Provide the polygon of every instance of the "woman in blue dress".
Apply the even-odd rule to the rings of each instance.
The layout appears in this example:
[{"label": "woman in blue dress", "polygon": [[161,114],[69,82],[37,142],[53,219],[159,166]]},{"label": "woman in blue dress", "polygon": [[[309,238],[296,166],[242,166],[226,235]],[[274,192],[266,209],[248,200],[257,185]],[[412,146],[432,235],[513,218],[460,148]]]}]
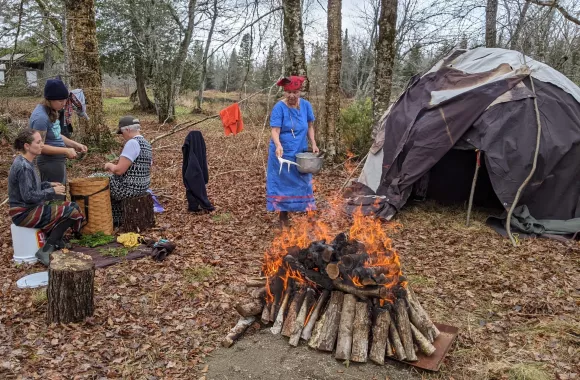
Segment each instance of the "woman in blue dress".
[{"label": "woman in blue dress", "polygon": [[267,210],[279,212],[281,227],[288,226],[289,221],[288,212],[300,212],[314,210],[316,206],[312,186],[312,175],[299,173],[295,165],[280,163],[279,157],[289,161],[296,162],[296,154],[306,151],[310,140],[314,154],[319,152],[315,139],[313,123],[315,119],[311,104],[306,100],[300,98],[300,89],[305,77],[291,76],[278,81],[277,85],[284,87],[284,98],[273,107],[270,118],[271,138],[269,148],[266,190],[267,196]]}]

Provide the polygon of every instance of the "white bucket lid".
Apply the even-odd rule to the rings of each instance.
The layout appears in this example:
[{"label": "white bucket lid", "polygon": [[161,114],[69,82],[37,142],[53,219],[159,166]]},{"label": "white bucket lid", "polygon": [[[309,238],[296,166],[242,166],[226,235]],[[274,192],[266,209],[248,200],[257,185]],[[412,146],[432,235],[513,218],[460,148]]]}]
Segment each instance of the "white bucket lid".
[{"label": "white bucket lid", "polygon": [[32,274],[26,276],[21,278],[17,282],[17,286],[22,289],[23,288],[33,288],[40,287],[48,285],[48,270],[43,272],[39,272]]}]

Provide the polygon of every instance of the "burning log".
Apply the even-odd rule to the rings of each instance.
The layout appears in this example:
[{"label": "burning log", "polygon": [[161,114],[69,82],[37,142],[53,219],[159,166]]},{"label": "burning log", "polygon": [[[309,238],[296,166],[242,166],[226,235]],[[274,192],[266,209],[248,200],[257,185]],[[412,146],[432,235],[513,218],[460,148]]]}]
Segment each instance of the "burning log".
[{"label": "burning log", "polygon": [[333,291],[331,294],[330,300],[327,308],[324,314],[324,323],[321,328],[317,346],[318,349],[324,351],[333,351],[337,337],[338,330],[344,295],[344,293],[337,291]]},{"label": "burning log", "polygon": [[330,294],[329,290],[324,290],[321,295],[318,299],[316,303],[314,308],[309,316],[307,316],[307,321],[305,325],[301,334],[301,338],[308,342],[311,338],[312,332],[319,315],[327,300]]},{"label": "burning log", "polygon": [[413,339],[407,309],[406,300],[399,298],[395,303],[395,307],[396,323],[401,340],[405,353],[406,359],[409,361],[416,361],[417,359],[413,345]]},{"label": "burning log", "polygon": [[367,362],[368,352],[368,341],[370,328],[369,308],[367,302],[356,302],[355,316],[353,324],[353,341],[350,361],[363,363]]},{"label": "burning log", "polygon": [[[372,361],[380,365],[384,365],[385,352],[389,345],[388,337],[391,320],[389,311],[384,309],[376,309],[377,314],[375,322],[372,328],[372,343],[369,356]],[[388,349],[388,354],[389,356],[392,350]]]},{"label": "burning log", "polygon": [[289,340],[289,344],[295,347],[298,345],[301,335],[305,326],[306,318],[308,317],[308,313],[310,312],[315,299],[315,292],[312,288],[308,288],[301,306],[297,317]]},{"label": "burning log", "polygon": [[273,326],[272,326],[270,330],[272,334],[279,334],[281,331],[284,319],[284,314],[286,309],[290,294],[290,287],[287,287],[286,291],[285,291],[283,300],[277,314],[276,319]]},{"label": "burning log", "polygon": [[336,346],[335,358],[341,360],[350,360],[351,354],[353,335],[353,324],[355,315],[356,297],[351,294],[345,294],[344,296],[338,332],[338,338]]},{"label": "burning log", "polygon": [[237,324],[233,327],[225,338],[222,342],[222,346],[226,348],[230,348],[233,344],[245,331],[256,319],[253,315],[249,317],[242,317],[238,320]]},{"label": "burning log", "polygon": [[247,317],[254,316],[258,315],[262,313],[264,308],[264,304],[262,300],[255,300],[245,304],[237,303],[235,306],[236,311],[243,317]]},{"label": "burning log", "polygon": [[[351,240],[344,234],[340,234],[328,245],[325,240],[312,241],[307,247],[302,233],[284,235],[282,240],[267,255],[263,270],[267,275],[267,293],[257,288],[252,294],[269,302],[260,312],[263,323],[274,322],[270,332],[288,337],[290,346],[297,346],[301,338],[307,341],[308,346],[323,351],[335,351],[335,359],[356,362],[365,362],[369,359],[378,364],[384,364],[385,357],[394,357],[399,360],[416,361],[418,351],[430,356],[436,350],[432,343],[438,331],[407,284],[407,280],[402,273],[397,253],[392,249],[379,222],[372,222],[371,231],[360,225],[351,230]],[[260,314],[259,306],[263,305],[262,301],[255,301],[251,303],[235,305],[239,313],[252,316]],[[315,296],[317,291],[323,291],[317,301]],[[301,287],[294,292],[296,286]]]},{"label": "burning log", "polygon": [[394,320],[391,315],[392,322],[389,327],[389,339],[392,344],[392,347],[394,351],[395,356],[397,360],[402,361],[406,360],[406,354],[398,333],[397,328],[395,323],[393,323]]},{"label": "burning log", "polygon": [[389,293],[388,289],[384,287],[377,287],[369,289],[367,288],[357,288],[357,287],[345,284],[338,280],[334,280],[333,283],[335,288],[344,292],[352,294],[364,300],[370,297],[385,299],[388,297]]},{"label": "burning log", "polygon": [[[270,305],[269,320],[270,322],[274,322],[276,318],[281,299],[282,299],[284,290],[284,284],[280,276],[275,276],[271,279],[266,280],[269,287],[270,291],[274,298],[272,304]],[[280,271],[285,272],[285,269],[282,268]],[[285,273],[280,273],[282,275]]]},{"label": "burning log", "polygon": [[322,258],[324,262],[328,263],[334,260],[335,258],[335,251],[333,247],[331,246],[326,246],[323,251],[321,255]]},{"label": "burning log", "polygon": [[429,341],[415,326],[411,324],[410,326],[412,333],[413,337],[419,348],[421,352],[423,352],[425,355],[430,356],[434,353],[436,349],[435,348]]},{"label": "burning log", "polygon": [[356,254],[348,254],[341,256],[340,260],[341,262],[347,270],[351,270],[363,265],[363,264],[369,257],[370,256],[366,253],[358,254],[354,253]]},{"label": "burning log", "polygon": [[338,262],[334,262],[327,264],[325,269],[327,274],[330,279],[334,280],[338,278],[340,276],[341,272]]},{"label": "burning log", "polygon": [[295,293],[295,294],[288,310],[288,312],[284,322],[281,334],[286,337],[290,337],[294,329],[294,325],[295,325],[298,313],[301,307],[305,297],[306,293],[306,289],[302,288],[299,292]]}]

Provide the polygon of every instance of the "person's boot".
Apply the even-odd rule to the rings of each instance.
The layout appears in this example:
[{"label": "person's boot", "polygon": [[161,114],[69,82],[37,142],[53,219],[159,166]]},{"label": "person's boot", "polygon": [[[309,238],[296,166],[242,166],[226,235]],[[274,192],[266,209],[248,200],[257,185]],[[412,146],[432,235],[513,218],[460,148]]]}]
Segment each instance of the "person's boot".
[{"label": "person's boot", "polygon": [[36,252],[35,257],[43,264],[48,267],[50,263],[50,254],[55,250],[55,246],[53,244],[47,243]]}]

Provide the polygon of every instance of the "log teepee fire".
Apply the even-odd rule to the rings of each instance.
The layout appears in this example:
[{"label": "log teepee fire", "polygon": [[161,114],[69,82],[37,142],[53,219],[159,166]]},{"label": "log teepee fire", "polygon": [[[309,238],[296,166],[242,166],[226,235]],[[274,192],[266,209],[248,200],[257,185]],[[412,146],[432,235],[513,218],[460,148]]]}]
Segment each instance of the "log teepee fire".
[{"label": "log teepee fire", "polygon": [[433,343],[439,335],[439,331],[420,304],[402,272],[398,254],[393,248],[379,221],[356,214],[349,232],[330,237],[327,226],[320,222],[302,224],[282,232],[265,255],[263,267],[265,282],[255,281],[252,285],[264,286],[253,291],[254,300],[250,303],[237,305],[236,309],[242,317],[224,341],[224,345],[229,347],[240,334],[258,318],[266,325],[271,324],[270,332],[289,338],[289,345],[297,346],[302,339],[308,346],[317,350],[334,352],[335,358],[355,362],[365,362],[369,359],[378,364],[384,364],[385,357],[392,357],[398,360],[416,361],[418,351],[429,357],[436,351]]}]

